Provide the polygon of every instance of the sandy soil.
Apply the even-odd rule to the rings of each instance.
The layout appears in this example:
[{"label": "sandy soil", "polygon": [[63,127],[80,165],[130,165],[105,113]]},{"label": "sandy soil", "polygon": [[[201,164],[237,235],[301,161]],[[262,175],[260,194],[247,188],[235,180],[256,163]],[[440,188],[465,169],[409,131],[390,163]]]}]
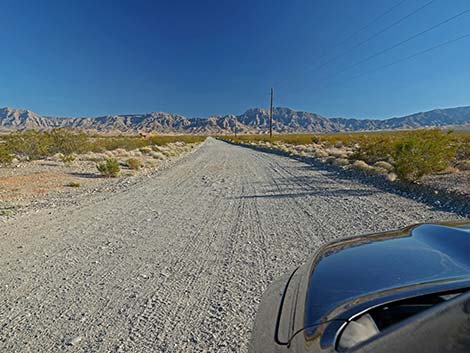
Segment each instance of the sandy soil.
[{"label": "sandy soil", "polygon": [[[193,151],[198,145],[171,144],[161,148],[172,152],[172,156],[167,156],[160,154],[160,158],[156,159],[150,155],[144,155],[137,150],[128,152],[123,150],[118,150],[104,154],[92,154],[91,158],[115,158],[121,163],[121,171],[118,178],[105,178],[100,175],[96,167],[97,161],[87,160],[91,156],[79,155],[73,163],[64,163],[58,159],[52,157],[47,160],[42,160],[17,162],[8,167],[0,167],[0,221],[4,221],[4,216],[9,217],[46,208],[57,207],[67,204],[76,204],[77,200],[99,192],[112,192],[121,190],[132,184],[138,183],[144,177],[148,177],[160,170],[168,167],[184,154]],[[125,162],[130,158],[138,158],[142,162],[142,167],[138,170],[131,170]],[[138,157],[132,155],[138,153]]]}]

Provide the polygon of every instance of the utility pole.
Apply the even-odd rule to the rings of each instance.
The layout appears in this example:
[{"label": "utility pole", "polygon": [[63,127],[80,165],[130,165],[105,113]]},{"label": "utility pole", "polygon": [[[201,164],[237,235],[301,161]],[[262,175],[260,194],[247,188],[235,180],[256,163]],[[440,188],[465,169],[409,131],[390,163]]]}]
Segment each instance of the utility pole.
[{"label": "utility pole", "polygon": [[271,88],[271,92],[270,107],[270,130],[269,128],[270,139],[272,139],[272,127],[273,109],[273,102],[274,90],[275,89]]}]

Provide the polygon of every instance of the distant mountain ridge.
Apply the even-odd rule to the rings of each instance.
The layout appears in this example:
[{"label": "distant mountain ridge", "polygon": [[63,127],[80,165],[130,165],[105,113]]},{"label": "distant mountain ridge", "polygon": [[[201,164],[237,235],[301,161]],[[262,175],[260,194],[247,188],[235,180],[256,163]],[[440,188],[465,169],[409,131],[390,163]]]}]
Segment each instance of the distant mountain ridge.
[{"label": "distant mountain ridge", "polygon": [[[180,115],[161,112],[156,112],[141,114],[109,115],[91,118],[65,118],[41,116],[29,110],[8,108],[0,108],[0,131],[10,131],[30,129],[43,130],[66,127],[93,132],[110,133],[114,132],[129,133],[161,133],[165,134],[178,133],[211,134],[252,133],[266,133],[269,128],[269,110],[260,108],[252,108],[240,115],[217,115],[206,118],[187,118]],[[382,120],[375,119],[329,118],[314,113],[299,111],[281,107],[275,108],[273,114],[273,131],[280,133],[299,133],[355,131],[403,129],[432,127],[463,126],[470,126],[470,106],[445,109],[436,109],[431,111],[418,113],[406,116]]]}]

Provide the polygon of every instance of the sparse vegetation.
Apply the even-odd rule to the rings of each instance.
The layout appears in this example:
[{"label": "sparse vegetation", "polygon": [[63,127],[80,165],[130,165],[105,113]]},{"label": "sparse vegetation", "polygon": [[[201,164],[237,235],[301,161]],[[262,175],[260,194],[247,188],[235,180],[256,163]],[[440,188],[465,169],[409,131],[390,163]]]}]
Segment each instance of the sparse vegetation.
[{"label": "sparse vegetation", "polygon": [[12,216],[16,214],[17,212],[16,207],[14,206],[0,206],[0,216]]},{"label": "sparse vegetation", "polygon": [[126,162],[127,166],[131,169],[133,170],[137,170],[141,168],[143,165],[142,161],[140,159],[134,158],[129,158]]},{"label": "sparse vegetation", "polygon": [[74,162],[76,160],[76,156],[73,154],[59,154],[59,157],[62,162],[66,164],[70,164]]},{"label": "sparse vegetation", "polygon": [[149,147],[144,147],[139,149],[141,153],[146,154],[148,154],[153,150]]},{"label": "sparse vegetation", "polygon": [[110,158],[105,161],[97,164],[96,167],[102,176],[109,177],[116,177],[119,175],[120,171],[120,167],[119,163],[116,159]]},{"label": "sparse vegetation", "polygon": [[68,183],[64,186],[70,187],[77,188],[81,186],[82,185],[78,182],[70,182]]},{"label": "sparse vegetation", "polygon": [[261,144],[269,148],[273,148],[290,154],[294,152],[300,156],[310,155],[321,159],[330,164],[365,171],[372,174],[394,174],[388,178],[393,181],[397,176],[404,181],[414,182],[426,175],[447,171],[467,170],[470,162],[470,133],[462,132],[442,131],[438,129],[423,129],[419,130],[376,132],[364,132],[325,134],[306,134],[274,135],[271,140],[268,135],[256,135],[222,136],[218,137],[237,143]]},{"label": "sparse vegetation", "polygon": [[181,142],[187,144],[201,142],[205,140],[206,136],[184,135],[162,135],[146,137],[140,136],[110,136],[92,135],[68,129],[55,129],[51,131],[39,131],[29,130],[0,136],[0,164],[9,164],[15,156],[23,160],[36,160],[60,154],[60,159],[65,163],[70,163],[74,161],[76,155],[88,153],[104,153],[108,151],[120,150],[121,155],[125,155],[127,151],[135,150],[139,149],[134,153],[146,154],[150,154],[154,148],[172,143]]},{"label": "sparse vegetation", "polygon": [[8,151],[22,159],[30,160],[34,160],[46,157],[54,154],[58,151],[52,152],[50,148],[51,144],[51,137],[49,133],[45,133],[34,131],[27,131],[23,132],[16,132],[3,137],[5,145]]}]

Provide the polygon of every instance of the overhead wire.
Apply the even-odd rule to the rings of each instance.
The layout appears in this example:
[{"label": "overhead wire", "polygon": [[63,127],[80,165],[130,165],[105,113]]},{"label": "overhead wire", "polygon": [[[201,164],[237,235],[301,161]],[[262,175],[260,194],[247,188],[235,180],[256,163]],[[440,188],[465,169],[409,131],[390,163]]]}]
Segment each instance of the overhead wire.
[{"label": "overhead wire", "polygon": [[[318,81],[322,83],[331,79],[347,71],[373,59],[377,57],[417,38],[440,27],[469,13],[470,13],[470,8],[458,13],[450,17],[415,34],[388,47],[377,52],[342,69],[324,77]],[[397,60],[397,63],[407,60],[424,53],[431,51],[434,47],[426,49],[422,52],[415,53],[407,57]],[[440,47],[463,39],[467,37],[467,35],[463,35],[463,36],[456,39],[453,39],[443,43],[437,44],[436,47]],[[392,63],[391,65],[388,64],[384,66],[390,66],[396,63]],[[297,92],[305,89],[299,90],[293,90]]]},{"label": "overhead wire", "polygon": [[427,53],[437,49],[465,39],[470,38],[470,34],[466,34],[456,38],[442,42],[438,44],[423,50],[414,53],[405,57],[401,58],[389,63],[377,67],[373,69],[352,77],[349,79],[355,79],[391,66],[398,64],[416,57]]},{"label": "overhead wire", "polygon": [[411,41],[448,23],[466,14],[470,13],[470,8],[469,8],[438,23],[403,40],[398,42],[367,57],[366,58],[356,62],[353,64],[336,73],[337,74],[341,73],[373,59],[402,45]]},{"label": "overhead wire", "polygon": [[[437,0],[431,0],[413,10],[395,21],[378,32],[374,33],[373,35],[342,52],[332,57],[328,60],[316,66],[308,68],[306,71],[315,71],[324,67],[328,65],[334,61],[348,54],[352,51],[362,46],[367,43],[376,38],[387,31],[403,22],[429,6]],[[406,1],[406,0],[397,3],[383,13],[378,16],[372,21],[367,25],[355,32],[356,34],[367,28],[378,20],[391,12],[400,5]],[[277,87],[281,86],[287,82],[285,81],[278,81],[276,85]],[[347,38],[348,40],[356,35],[354,34]],[[345,43],[346,39],[341,42],[341,43]],[[325,55],[321,57],[328,56]]]}]

